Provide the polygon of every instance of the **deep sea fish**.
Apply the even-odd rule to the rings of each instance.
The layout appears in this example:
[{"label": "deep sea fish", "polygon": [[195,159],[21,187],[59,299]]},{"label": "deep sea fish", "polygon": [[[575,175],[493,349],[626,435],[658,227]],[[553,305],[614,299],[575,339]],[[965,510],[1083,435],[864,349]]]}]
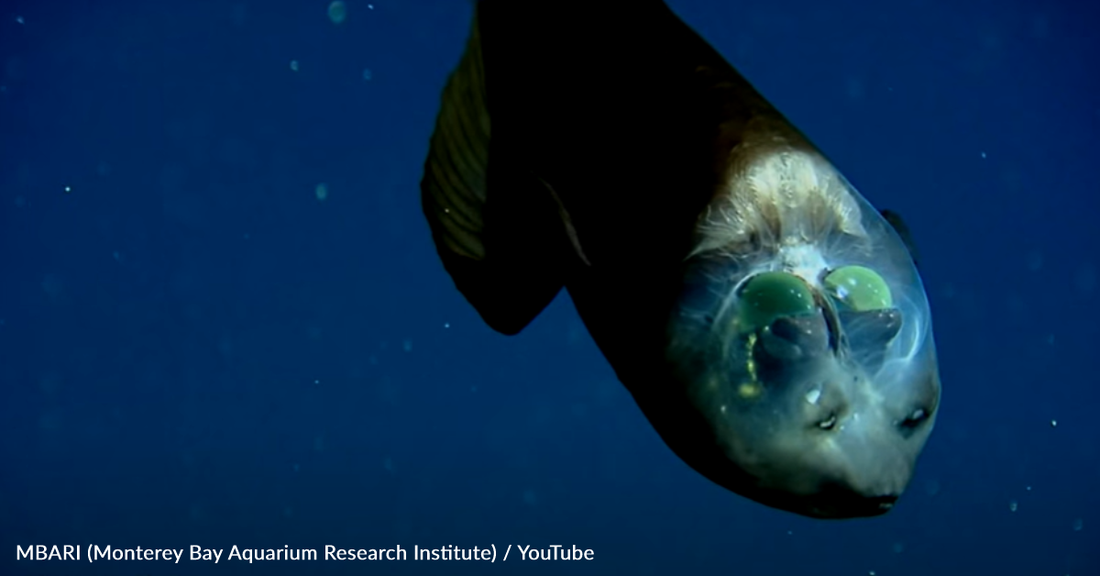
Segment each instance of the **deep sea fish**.
[{"label": "deep sea fish", "polygon": [[937,413],[941,390],[928,302],[900,218],[874,209],[822,154],[705,41],[659,0],[595,0],[578,4],[556,0],[482,0],[477,2],[466,50],[446,85],[421,184],[422,206],[444,266],[457,287],[491,328],[505,334],[517,334],[565,287],[596,344],[662,439],[688,465],[720,486],[771,507],[821,519],[877,516],[892,508],[910,480]]}]

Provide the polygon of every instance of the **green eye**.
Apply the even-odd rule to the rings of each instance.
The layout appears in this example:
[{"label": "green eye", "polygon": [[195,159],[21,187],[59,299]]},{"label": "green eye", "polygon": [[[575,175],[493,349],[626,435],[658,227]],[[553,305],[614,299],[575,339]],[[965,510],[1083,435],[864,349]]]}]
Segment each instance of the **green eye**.
[{"label": "green eye", "polygon": [[869,268],[853,265],[839,268],[828,274],[824,279],[825,288],[833,298],[855,311],[866,311],[890,308],[892,304],[892,296],[889,288],[881,276]]},{"label": "green eye", "polygon": [[768,326],[779,317],[799,315],[811,312],[815,309],[813,295],[804,281],[795,275],[784,272],[763,272],[749,279],[743,287],[739,296],[741,304],[741,321],[752,329]]}]

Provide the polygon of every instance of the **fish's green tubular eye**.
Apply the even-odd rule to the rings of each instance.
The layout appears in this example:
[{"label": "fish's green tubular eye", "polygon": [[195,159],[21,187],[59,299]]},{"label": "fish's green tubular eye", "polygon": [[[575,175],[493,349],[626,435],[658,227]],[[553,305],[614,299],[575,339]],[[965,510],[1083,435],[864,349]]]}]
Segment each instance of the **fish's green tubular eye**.
[{"label": "fish's green tubular eye", "polygon": [[803,314],[811,312],[815,309],[814,298],[809,288],[801,278],[789,273],[772,271],[759,273],[748,280],[742,288],[739,296],[740,304],[740,317],[743,324],[753,330],[769,325],[778,318]]},{"label": "fish's green tubular eye", "polygon": [[856,311],[869,311],[889,308],[893,305],[891,291],[883,278],[873,270],[862,266],[851,265],[841,267],[826,275],[823,282],[826,289],[832,297],[849,308]]}]

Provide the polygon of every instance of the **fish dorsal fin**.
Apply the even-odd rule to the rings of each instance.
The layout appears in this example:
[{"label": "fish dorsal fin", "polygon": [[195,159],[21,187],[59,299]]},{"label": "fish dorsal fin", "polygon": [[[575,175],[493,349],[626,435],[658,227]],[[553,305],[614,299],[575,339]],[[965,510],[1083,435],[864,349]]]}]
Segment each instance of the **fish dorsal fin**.
[{"label": "fish dorsal fin", "polygon": [[480,37],[475,16],[465,54],[448,81],[432,138],[421,186],[422,207],[431,228],[436,248],[456,286],[491,328],[506,335],[518,333],[551,302],[564,285],[566,267],[576,262],[575,254],[582,254],[568,214],[554,190],[524,165],[522,153],[492,134],[487,104]]},{"label": "fish dorsal fin", "polygon": [[911,232],[906,223],[898,213],[888,209],[884,209],[880,211],[884,218],[893,228],[906,246],[915,265],[919,268],[919,253]]}]

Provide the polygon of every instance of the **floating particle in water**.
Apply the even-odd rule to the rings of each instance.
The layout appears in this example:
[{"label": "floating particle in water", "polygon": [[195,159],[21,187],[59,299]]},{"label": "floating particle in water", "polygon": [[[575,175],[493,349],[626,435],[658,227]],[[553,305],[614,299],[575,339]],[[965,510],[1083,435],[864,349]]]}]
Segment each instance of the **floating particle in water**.
[{"label": "floating particle in water", "polygon": [[1051,420],[1050,423],[1051,427],[1053,428],[1057,427],[1057,420]]},{"label": "floating particle in water", "polygon": [[450,327],[450,326],[449,322],[445,322],[444,325],[444,327],[445,329]]},{"label": "floating particle in water", "polygon": [[1009,509],[1012,513],[1013,512],[1017,511],[1018,507],[1018,505],[1017,501],[1013,500],[1012,499],[1009,503]]},{"label": "floating particle in water", "polygon": [[328,191],[326,183],[319,183],[315,188],[315,194],[316,198],[320,201],[325,201],[328,196]]},{"label": "floating particle in water", "polygon": [[296,73],[299,69],[299,62],[296,60],[291,60],[289,64],[290,69]]},{"label": "floating particle in water", "polygon": [[368,68],[369,69],[364,69],[362,74],[363,80],[368,81],[372,80],[372,73],[370,69]]},{"label": "floating particle in water", "polygon": [[403,343],[403,350],[406,352],[411,352],[412,348],[412,342],[410,339],[406,339]]},{"label": "floating particle in water", "polygon": [[982,151],[980,154],[980,155],[982,159],[986,159],[987,157],[987,156],[986,152]]},{"label": "floating particle in water", "polygon": [[25,21],[23,17],[21,16],[16,16],[15,19],[16,22],[21,25],[25,25]]},{"label": "floating particle in water", "polygon": [[336,24],[341,24],[346,20],[347,14],[347,8],[344,2],[340,0],[335,0],[328,5],[328,15],[331,21]]},{"label": "floating particle in water", "polygon": [[69,186],[64,186],[64,191],[66,194],[70,194],[72,191],[71,187]]}]

